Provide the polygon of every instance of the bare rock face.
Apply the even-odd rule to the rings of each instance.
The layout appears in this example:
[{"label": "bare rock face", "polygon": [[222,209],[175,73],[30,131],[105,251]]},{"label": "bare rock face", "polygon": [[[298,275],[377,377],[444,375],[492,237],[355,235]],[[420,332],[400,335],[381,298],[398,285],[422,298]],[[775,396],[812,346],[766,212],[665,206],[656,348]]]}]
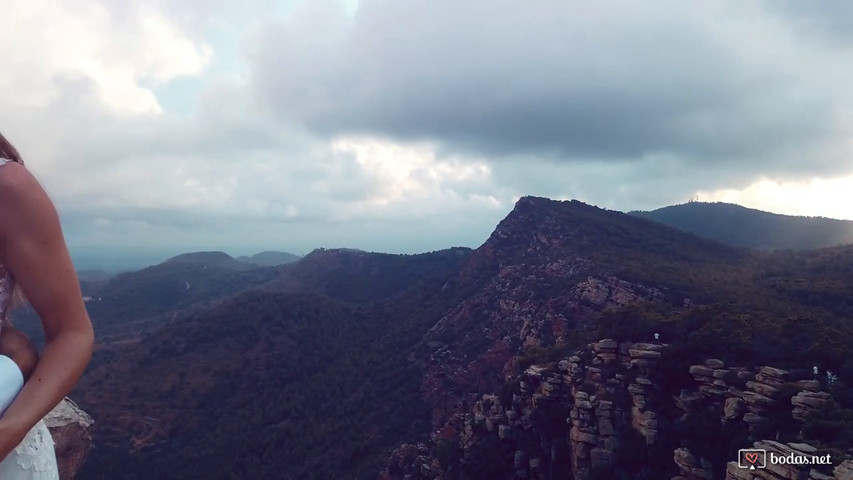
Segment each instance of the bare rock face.
[{"label": "bare rock face", "polygon": [[853,480],[853,461],[847,459],[834,469],[834,475],[837,480]]},{"label": "bare rock face", "polygon": [[63,480],[72,480],[85,462],[93,446],[92,433],[93,419],[66,396],[44,419],[54,441],[60,477]]},{"label": "bare rock face", "polygon": [[825,392],[817,392],[803,390],[790,399],[793,406],[792,417],[800,421],[805,421],[812,413],[820,408],[831,396]]},{"label": "bare rock face", "polygon": [[679,468],[680,472],[680,478],[687,480],[713,480],[713,474],[711,470],[711,464],[705,459],[696,457],[688,450],[684,448],[679,448],[674,451],[674,461]]},{"label": "bare rock face", "polygon": [[724,420],[734,420],[741,417],[743,413],[744,407],[744,402],[741,398],[735,397],[730,397],[725,400],[724,409]]}]

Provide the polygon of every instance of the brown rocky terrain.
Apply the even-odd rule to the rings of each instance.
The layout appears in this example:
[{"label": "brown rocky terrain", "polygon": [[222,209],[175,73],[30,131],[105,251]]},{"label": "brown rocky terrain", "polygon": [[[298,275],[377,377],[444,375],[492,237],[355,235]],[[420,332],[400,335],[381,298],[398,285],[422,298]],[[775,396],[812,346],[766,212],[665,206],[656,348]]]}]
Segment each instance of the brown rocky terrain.
[{"label": "brown rocky terrain", "polygon": [[[708,359],[704,364],[690,366],[689,371],[695,382],[694,388],[669,399],[661,398],[655,372],[667,345],[653,342],[634,343],[603,339],[568,357],[545,365],[531,365],[511,382],[512,388],[501,395],[485,394],[433,433],[429,443],[407,444],[394,451],[379,479],[435,480],[458,478],[488,478],[480,469],[492,467],[488,474],[518,480],[543,480],[553,478],[584,480],[620,478],[618,465],[632,449],[654,446],[662,434],[659,418],[668,407],[675,407],[686,416],[710,406],[720,414],[719,421],[725,424],[740,423],[750,431],[756,431],[775,407],[797,412],[796,420],[803,423],[831,396],[820,390],[820,383],[813,380],[788,381],[788,371],[767,366],[758,368],[728,367],[719,359]],[[742,448],[758,448],[781,455],[836,455],[826,473],[811,467],[770,465],[756,472],[739,468],[736,460],[726,464],[725,478],[743,480],[848,480],[853,471],[853,461],[804,443],[759,440]],[[711,480],[722,477],[710,460],[687,448],[679,447],[671,451],[671,459],[678,472],[671,480]],[[441,450],[451,444],[459,448],[461,472],[448,467],[447,454]],[[490,445],[491,459],[478,458],[478,445]],[[798,392],[783,405],[779,395],[785,389],[794,389]]]}]

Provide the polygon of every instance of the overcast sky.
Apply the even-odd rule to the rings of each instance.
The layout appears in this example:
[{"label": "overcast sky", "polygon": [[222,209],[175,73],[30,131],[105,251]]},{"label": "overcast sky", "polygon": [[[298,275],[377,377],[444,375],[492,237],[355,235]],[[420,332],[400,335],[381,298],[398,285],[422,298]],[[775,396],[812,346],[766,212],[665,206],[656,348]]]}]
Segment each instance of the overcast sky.
[{"label": "overcast sky", "polygon": [[5,0],[0,38],[0,129],[18,148],[56,202],[77,267],[114,266],[133,261],[153,263],[184,251],[223,250],[235,256],[271,249],[303,254],[319,246],[413,253],[458,245],[478,247],[523,194],[574,199],[616,210],[650,209],[698,198],[729,201],[774,212],[853,219],[853,4],[842,1],[683,1],[335,0]]}]

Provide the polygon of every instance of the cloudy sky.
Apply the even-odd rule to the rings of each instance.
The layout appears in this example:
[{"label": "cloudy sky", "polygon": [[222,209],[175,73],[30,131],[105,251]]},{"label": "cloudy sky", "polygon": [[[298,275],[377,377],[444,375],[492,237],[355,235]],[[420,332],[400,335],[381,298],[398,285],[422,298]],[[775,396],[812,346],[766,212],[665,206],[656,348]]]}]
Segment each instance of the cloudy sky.
[{"label": "cloudy sky", "polygon": [[693,199],[730,201],[775,212],[853,219],[853,5],[843,1],[684,1],[354,0],[5,0],[0,41],[0,129],[18,148],[56,202],[77,267],[156,261],[187,250],[223,250],[235,256],[273,248],[303,254],[318,246],[344,246],[390,252],[420,252],[456,245],[479,246],[521,194],[575,199],[615,210],[650,209]]}]

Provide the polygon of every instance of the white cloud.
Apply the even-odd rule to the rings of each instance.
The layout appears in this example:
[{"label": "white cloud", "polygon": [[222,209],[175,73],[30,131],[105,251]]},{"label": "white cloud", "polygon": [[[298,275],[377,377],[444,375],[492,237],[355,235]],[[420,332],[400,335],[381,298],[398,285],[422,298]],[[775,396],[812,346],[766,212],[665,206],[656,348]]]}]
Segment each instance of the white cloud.
[{"label": "white cloud", "polygon": [[766,211],[791,215],[816,216],[853,220],[853,175],[833,178],[813,178],[800,181],[778,181],[763,179],[741,189],[723,189],[709,192],[700,191],[696,194],[701,201],[717,201],[737,204]]},{"label": "white cloud", "polygon": [[[573,198],[613,209],[651,208],[684,201],[699,190],[704,199],[734,201],[773,211],[851,218],[841,202],[852,203],[851,150],[850,46],[843,42],[828,43],[757,2],[716,2],[665,9],[634,5],[485,3],[348,1],[106,0],[6,0],[0,40],[0,129],[16,144],[60,208],[73,251],[225,249],[236,255],[272,247],[304,253],[316,246],[348,246],[376,250],[412,252],[482,242],[520,194]],[[178,78],[193,77],[191,111],[174,112],[156,97]],[[555,140],[593,146],[570,159],[535,149],[508,153],[493,145],[552,146]]]},{"label": "white cloud", "polygon": [[181,76],[200,74],[212,58],[213,52],[209,46],[192,40],[173,22],[149,3],[133,2],[125,5],[105,0],[79,0],[72,3],[46,0],[15,0],[4,3],[4,28],[0,30],[0,57],[9,68],[5,68],[0,85],[0,94],[8,105],[18,108],[44,107],[61,94],[57,79],[85,78],[96,86],[96,97],[114,111],[137,113],[159,113],[161,109],[150,87]]}]

